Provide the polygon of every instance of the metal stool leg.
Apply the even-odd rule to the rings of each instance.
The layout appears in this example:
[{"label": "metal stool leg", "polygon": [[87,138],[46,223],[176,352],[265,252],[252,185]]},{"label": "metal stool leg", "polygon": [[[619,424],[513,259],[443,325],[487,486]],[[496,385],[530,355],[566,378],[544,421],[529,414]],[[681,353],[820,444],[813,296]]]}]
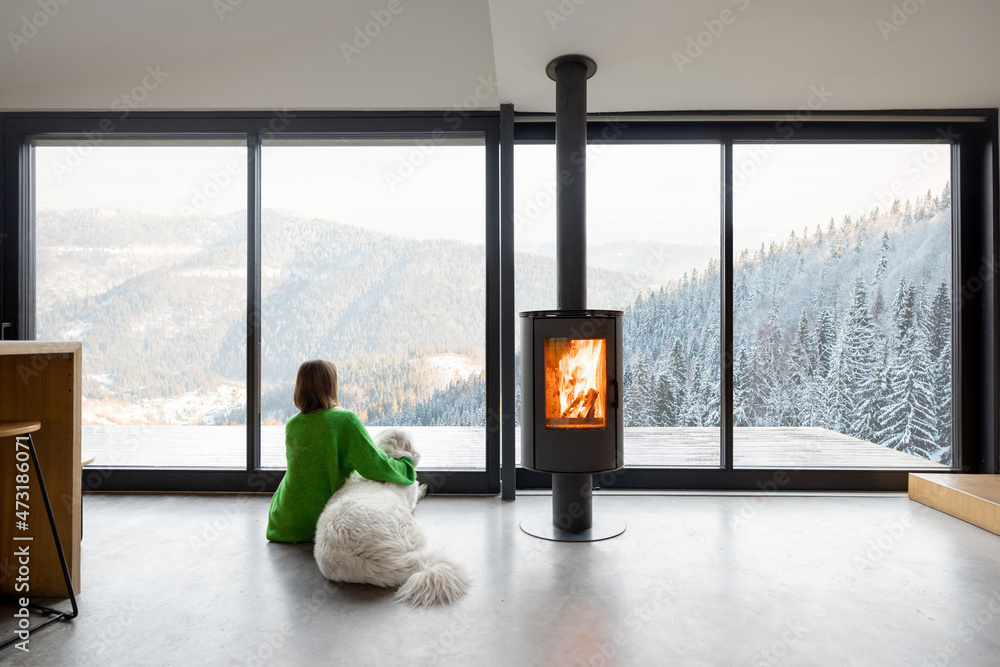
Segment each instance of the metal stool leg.
[{"label": "metal stool leg", "polygon": [[[30,454],[36,473],[41,493],[59,558],[72,609],[71,613],[31,603],[28,606],[45,614],[54,616],[34,627],[27,628],[29,633],[34,632],[50,624],[64,619],[69,620],[78,616],[79,612],[70,574],[58,533],[52,510],[31,434],[29,432],[28,437]],[[18,641],[18,636],[0,644],[0,649]]]}]

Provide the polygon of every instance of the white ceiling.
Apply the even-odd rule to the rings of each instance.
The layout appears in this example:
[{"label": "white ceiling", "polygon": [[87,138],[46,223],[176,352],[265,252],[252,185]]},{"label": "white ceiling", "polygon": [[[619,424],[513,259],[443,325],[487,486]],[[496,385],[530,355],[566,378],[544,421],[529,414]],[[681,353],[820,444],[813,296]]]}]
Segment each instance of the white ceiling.
[{"label": "white ceiling", "polygon": [[[148,90],[136,90],[140,109],[447,109],[457,106],[495,109],[500,102],[513,102],[519,111],[552,111],[555,87],[543,71],[550,58],[572,52],[588,54],[599,66],[588,90],[591,111],[739,109],[792,109],[807,103],[814,88],[826,91],[824,109],[1000,107],[1000,3],[996,0],[634,0],[287,0],[278,3],[256,0],[94,0],[59,5],[57,0],[5,0],[0,6],[0,110],[106,109],[146,81]],[[348,61],[342,50],[365,27],[376,33],[373,12],[390,21]],[[704,50],[679,68],[675,60],[700,35]],[[168,74],[157,84],[145,71],[157,67]],[[44,16],[41,3],[60,8],[53,17]],[[33,16],[40,29],[21,32]],[[14,49],[11,34],[29,36]]]}]

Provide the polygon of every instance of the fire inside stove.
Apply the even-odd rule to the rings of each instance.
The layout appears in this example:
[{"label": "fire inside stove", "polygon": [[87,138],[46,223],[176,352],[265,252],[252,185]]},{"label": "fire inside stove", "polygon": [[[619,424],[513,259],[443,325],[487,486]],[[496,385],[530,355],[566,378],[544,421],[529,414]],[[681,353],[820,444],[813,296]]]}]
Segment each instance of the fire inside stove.
[{"label": "fire inside stove", "polygon": [[592,339],[546,338],[544,342],[545,377],[545,415],[547,428],[575,428],[604,429],[606,425],[607,380],[606,353],[607,342],[605,338]]}]

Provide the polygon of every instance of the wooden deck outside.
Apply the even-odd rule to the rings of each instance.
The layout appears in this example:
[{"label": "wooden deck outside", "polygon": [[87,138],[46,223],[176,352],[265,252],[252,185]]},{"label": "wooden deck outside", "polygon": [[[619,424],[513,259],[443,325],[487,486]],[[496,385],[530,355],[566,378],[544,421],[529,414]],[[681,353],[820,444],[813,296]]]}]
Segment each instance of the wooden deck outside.
[{"label": "wooden deck outside", "polygon": [[[244,427],[224,426],[119,426],[85,425],[83,429],[83,449],[96,458],[94,465],[101,467],[133,466],[146,467],[245,467],[246,437]],[[736,468],[846,468],[946,470],[946,466],[826,429],[812,428],[735,428],[734,457]],[[629,467],[714,467],[718,465],[720,429],[715,428],[625,428],[625,461]],[[474,427],[409,427],[422,456],[421,469],[485,469],[485,429]],[[263,467],[284,467],[284,426],[261,426]],[[519,428],[516,433],[518,463],[520,458],[520,432]],[[371,427],[373,436],[382,429]]]}]

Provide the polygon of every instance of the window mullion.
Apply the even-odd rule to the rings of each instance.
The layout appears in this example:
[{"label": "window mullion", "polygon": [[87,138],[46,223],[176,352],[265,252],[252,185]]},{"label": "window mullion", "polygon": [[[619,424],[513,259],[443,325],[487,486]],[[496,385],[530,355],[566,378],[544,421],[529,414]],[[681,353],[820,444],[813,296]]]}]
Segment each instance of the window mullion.
[{"label": "window mullion", "polygon": [[721,197],[721,210],[720,313],[722,333],[720,337],[722,347],[721,354],[722,365],[720,394],[721,406],[721,454],[720,459],[723,469],[732,470],[734,466],[733,453],[733,407],[734,403],[733,388],[733,269],[733,141],[727,138],[722,145],[721,176],[722,180]]},{"label": "window mullion", "polygon": [[261,430],[260,426],[261,396],[260,387],[261,372],[261,193],[261,133],[254,132],[247,135],[247,349],[246,420],[247,450],[246,469],[251,472],[261,468]]}]

